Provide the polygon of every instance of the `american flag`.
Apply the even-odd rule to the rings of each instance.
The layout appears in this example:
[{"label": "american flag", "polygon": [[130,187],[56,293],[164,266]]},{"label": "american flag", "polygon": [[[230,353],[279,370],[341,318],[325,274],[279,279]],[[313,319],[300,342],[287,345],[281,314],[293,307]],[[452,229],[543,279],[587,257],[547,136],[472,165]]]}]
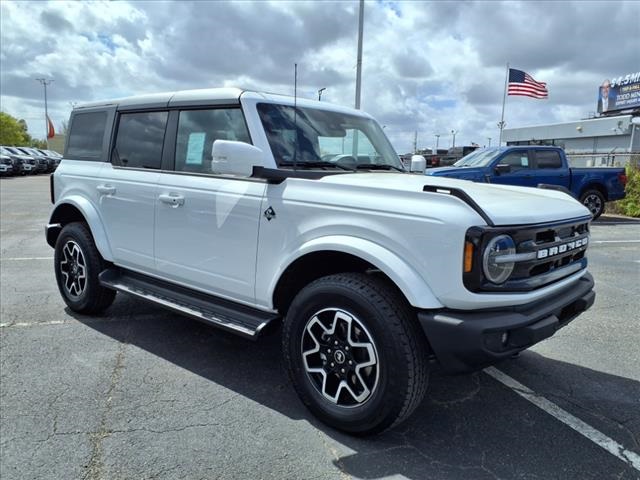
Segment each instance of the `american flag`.
[{"label": "american flag", "polygon": [[520,70],[509,68],[508,87],[508,95],[533,97],[539,99],[544,99],[548,98],[548,91],[545,82],[537,82],[535,79],[525,72]]}]

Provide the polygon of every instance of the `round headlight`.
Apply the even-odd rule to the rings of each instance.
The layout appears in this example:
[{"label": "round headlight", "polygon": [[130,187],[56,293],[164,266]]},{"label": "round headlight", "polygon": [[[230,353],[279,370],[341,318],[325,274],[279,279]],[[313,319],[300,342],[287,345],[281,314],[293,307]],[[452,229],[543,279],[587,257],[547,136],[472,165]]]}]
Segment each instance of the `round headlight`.
[{"label": "round headlight", "polygon": [[514,262],[509,262],[505,256],[516,254],[516,247],[512,238],[507,235],[501,235],[492,239],[488,244],[483,255],[483,270],[486,277],[489,281],[495,284],[499,284],[503,283],[508,279],[512,272],[514,267]]}]

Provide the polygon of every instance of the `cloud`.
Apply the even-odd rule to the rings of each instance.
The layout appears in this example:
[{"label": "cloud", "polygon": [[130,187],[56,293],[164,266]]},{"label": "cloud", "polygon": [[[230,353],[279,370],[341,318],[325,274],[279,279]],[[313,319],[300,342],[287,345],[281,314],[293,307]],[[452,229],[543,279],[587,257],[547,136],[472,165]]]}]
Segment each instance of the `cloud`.
[{"label": "cloud", "polygon": [[[33,78],[45,76],[55,80],[48,90],[50,115],[57,126],[69,116],[70,103],[171,90],[231,85],[293,94],[293,64],[298,63],[298,94],[312,98],[324,87],[323,100],[344,105],[354,104],[358,1],[316,2],[307,1],[211,2],[4,2],[0,3],[0,101],[2,110],[28,121],[32,134],[44,137],[42,87]],[[450,130],[458,130],[456,144],[497,137],[506,62],[549,84],[550,98],[546,101],[508,97],[506,119],[509,127],[574,120],[594,111],[597,88],[603,78],[634,72],[639,69],[636,45],[640,22],[640,2],[472,2],[367,1],[365,5],[362,107],[378,119],[400,153],[410,150],[417,130],[419,147],[432,146],[438,133],[441,147],[451,141]]]}]

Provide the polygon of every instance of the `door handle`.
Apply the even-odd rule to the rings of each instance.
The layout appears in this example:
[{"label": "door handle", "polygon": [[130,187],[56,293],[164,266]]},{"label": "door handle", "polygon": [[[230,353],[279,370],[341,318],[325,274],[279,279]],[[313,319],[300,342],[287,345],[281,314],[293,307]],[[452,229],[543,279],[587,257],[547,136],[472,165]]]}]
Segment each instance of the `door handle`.
[{"label": "door handle", "polygon": [[116,188],[112,185],[106,184],[101,184],[103,185],[98,185],[96,188],[101,194],[110,195],[114,194],[116,192]]},{"label": "door handle", "polygon": [[159,196],[160,202],[171,205],[173,207],[177,207],[183,205],[185,200],[184,196],[177,194],[160,194]]}]

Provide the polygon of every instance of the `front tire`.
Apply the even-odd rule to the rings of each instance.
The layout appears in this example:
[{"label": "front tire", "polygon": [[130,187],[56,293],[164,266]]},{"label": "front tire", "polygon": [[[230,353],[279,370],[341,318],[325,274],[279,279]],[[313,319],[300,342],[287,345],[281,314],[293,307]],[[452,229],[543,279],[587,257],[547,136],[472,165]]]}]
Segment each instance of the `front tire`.
[{"label": "front tire", "polygon": [[65,302],[71,310],[84,314],[93,314],[101,312],[111,305],[116,295],[115,291],[101,286],[98,279],[99,273],[106,268],[106,263],[97,249],[92,236],[86,224],[78,222],[65,225],[57,239],[55,247],[54,261],[56,278],[59,290]]},{"label": "front tire", "polygon": [[594,189],[592,190],[588,190],[581,195],[580,200],[583,205],[588,208],[592,215],[594,220],[603,214],[605,210],[605,200],[604,195],[599,191]]},{"label": "front tire", "polygon": [[303,403],[321,420],[335,428],[349,433],[362,435],[378,433],[394,426],[408,417],[421,402],[426,390],[428,378],[427,360],[428,346],[414,313],[399,292],[388,282],[370,275],[358,273],[344,273],[321,278],[306,286],[292,302],[283,325],[283,347],[285,363],[292,382]]}]

